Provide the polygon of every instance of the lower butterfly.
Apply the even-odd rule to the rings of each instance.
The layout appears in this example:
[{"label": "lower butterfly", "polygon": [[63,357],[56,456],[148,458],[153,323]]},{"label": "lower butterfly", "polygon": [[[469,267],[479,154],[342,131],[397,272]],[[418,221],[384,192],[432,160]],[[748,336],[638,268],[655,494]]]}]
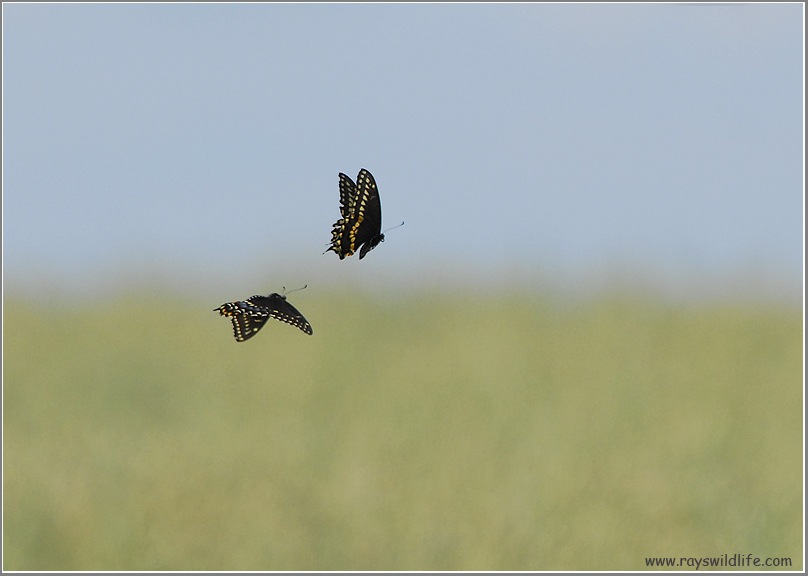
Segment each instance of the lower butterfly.
[{"label": "lower butterfly", "polygon": [[292,305],[287,301],[284,288],[284,294],[273,293],[267,296],[257,295],[243,301],[226,303],[215,309],[223,316],[229,317],[232,321],[235,339],[239,342],[246,341],[257,333],[270,317],[296,327],[308,335],[313,335],[312,327],[302,314]]}]

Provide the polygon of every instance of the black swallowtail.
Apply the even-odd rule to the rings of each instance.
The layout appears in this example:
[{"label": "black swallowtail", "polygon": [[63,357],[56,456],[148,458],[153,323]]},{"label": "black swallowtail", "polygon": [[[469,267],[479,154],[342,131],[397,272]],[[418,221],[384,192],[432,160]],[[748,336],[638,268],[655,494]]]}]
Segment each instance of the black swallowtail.
[{"label": "black swallowtail", "polygon": [[311,335],[313,331],[311,326],[299,311],[286,300],[286,295],[274,293],[267,296],[256,295],[244,301],[226,303],[214,310],[227,317],[231,317],[235,337],[238,342],[246,341],[257,333],[264,325],[268,318],[273,318],[297,327],[305,333]]},{"label": "black swallowtail", "polygon": [[360,260],[371,250],[384,240],[384,235],[381,231],[382,220],[380,199],[377,186],[374,178],[367,170],[361,169],[358,175],[356,184],[345,174],[339,173],[340,203],[340,210],[342,217],[333,225],[331,245],[326,251],[333,251],[342,259],[355,253],[358,248]]}]

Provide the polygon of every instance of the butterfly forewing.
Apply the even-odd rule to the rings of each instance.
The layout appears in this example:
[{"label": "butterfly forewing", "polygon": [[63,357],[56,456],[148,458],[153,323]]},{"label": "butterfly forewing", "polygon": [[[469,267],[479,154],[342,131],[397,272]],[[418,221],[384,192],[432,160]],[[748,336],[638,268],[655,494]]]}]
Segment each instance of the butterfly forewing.
[{"label": "butterfly forewing", "polygon": [[[310,336],[313,332],[312,327],[302,314],[281,295],[277,294],[272,294],[268,297],[260,297],[261,303],[253,302],[257,305],[264,306],[268,311],[269,316],[273,318],[296,327]],[[266,300],[271,300],[268,304],[262,304]]]},{"label": "butterfly forewing", "polygon": [[259,312],[251,310],[240,310],[231,316],[235,337],[237,341],[245,341],[257,333],[264,325],[269,317],[266,313]]},{"label": "butterfly forewing", "polygon": [[353,232],[353,248],[361,246],[360,255],[360,260],[371,250],[383,240],[381,233],[381,205],[377,186],[374,178],[367,170],[361,169],[357,179],[357,187],[358,191],[355,210],[359,216]]},{"label": "butterfly forewing", "polygon": [[340,203],[340,211],[344,219],[349,218],[353,213],[357,192],[357,188],[356,186],[350,177],[340,172],[339,177]]}]

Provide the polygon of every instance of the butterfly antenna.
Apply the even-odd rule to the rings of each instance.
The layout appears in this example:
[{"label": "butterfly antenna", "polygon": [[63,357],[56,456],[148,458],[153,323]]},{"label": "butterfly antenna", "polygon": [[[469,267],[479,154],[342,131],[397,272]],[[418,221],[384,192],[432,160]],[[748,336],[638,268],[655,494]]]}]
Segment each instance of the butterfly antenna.
[{"label": "butterfly antenna", "polygon": [[306,287],[307,289],[307,284],[302,287],[291,290],[288,292],[287,292],[285,287],[282,287],[283,289],[282,293],[284,296],[289,293],[305,289]]},{"label": "butterfly antenna", "polygon": [[404,224],[403,220],[402,223],[398,225],[391,227],[383,231],[382,234],[383,234],[390,230],[400,227],[404,225]]}]

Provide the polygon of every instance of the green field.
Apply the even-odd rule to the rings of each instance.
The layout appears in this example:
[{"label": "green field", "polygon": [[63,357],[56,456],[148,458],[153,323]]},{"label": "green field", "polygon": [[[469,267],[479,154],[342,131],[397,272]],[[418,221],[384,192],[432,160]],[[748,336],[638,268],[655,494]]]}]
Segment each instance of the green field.
[{"label": "green field", "polygon": [[5,298],[3,326],[4,570],[646,570],[645,557],[712,557],[737,554],[791,559],[793,570],[803,570],[802,312],[799,308],[727,303],[687,305],[617,294],[572,302],[519,291],[459,296],[439,292],[385,297],[308,290],[289,297],[315,327],[313,337],[274,320],[249,342],[236,344],[229,322],[212,311],[221,301],[189,301],[178,296],[135,294],[90,305]]}]

